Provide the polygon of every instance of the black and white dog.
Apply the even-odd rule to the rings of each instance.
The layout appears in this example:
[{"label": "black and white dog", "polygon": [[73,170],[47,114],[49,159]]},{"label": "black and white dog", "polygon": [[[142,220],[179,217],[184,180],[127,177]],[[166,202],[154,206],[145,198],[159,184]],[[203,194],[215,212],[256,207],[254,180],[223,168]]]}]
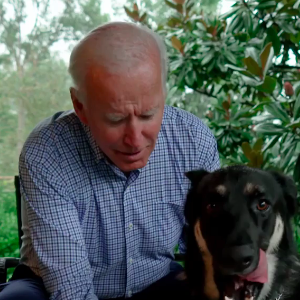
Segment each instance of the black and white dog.
[{"label": "black and white dog", "polygon": [[243,299],[265,300],[286,299],[300,300],[300,265],[292,228],[291,221],[297,210],[297,189],[292,179],[277,172],[260,170],[242,166],[232,166],[209,173],[201,170],[191,171],[186,174],[191,182],[191,188],[188,195],[185,210],[185,215],[189,225],[187,233],[187,249],[185,261],[186,277],[196,299],[208,299],[215,300],[232,299],[236,300]]}]

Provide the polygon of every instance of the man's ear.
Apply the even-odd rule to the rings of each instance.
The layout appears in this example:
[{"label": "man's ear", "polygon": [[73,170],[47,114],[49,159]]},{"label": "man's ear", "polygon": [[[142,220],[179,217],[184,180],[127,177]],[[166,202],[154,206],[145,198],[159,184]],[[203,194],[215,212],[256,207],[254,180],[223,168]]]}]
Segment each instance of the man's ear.
[{"label": "man's ear", "polygon": [[209,173],[205,170],[199,169],[201,170],[194,170],[184,173],[191,182],[191,187],[189,191],[187,196],[187,200],[185,206],[185,210],[184,212],[187,223],[191,226],[193,225],[197,218],[199,213],[200,207],[200,200],[197,194],[197,187],[198,185],[202,180]]},{"label": "man's ear", "polygon": [[78,90],[74,89],[76,88],[71,87],[69,91],[70,91],[70,96],[72,100],[73,106],[76,113],[76,114],[80,120],[83,124],[88,125],[88,121],[86,115],[85,108],[83,104],[78,98]]},{"label": "man's ear", "polygon": [[280,185],[283,192],[283,195],[285,199],[287,206],[289,212],[292,216],[296,214],[298,208],[297,201],[297,188],[295,183],[292,178],[281,173],[277,171],[269,171]]}]

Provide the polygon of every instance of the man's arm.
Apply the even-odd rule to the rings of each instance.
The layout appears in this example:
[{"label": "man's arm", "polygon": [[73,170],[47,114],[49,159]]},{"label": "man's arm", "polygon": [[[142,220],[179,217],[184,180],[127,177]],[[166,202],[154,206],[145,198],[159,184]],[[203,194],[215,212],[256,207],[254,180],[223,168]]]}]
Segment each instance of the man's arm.
[{"label": "man's arm", "polygon": [[93,289],[93,276],[79,221],[77,209],[68,196],[67,187],[67,183],[63,181],[60,170],[60,166],[56,165],[55,161],[49,161],[34,159],[22,153],[20,157],[20,162],[19,167],[22,198],[25,202],[26,207],[31,240],[34,251],[37,255],[39,264],[38,267],[47,291],[50,293],[50,300],[96,300],[97,298]]},{"label": "man's arm", "polygon": [[220,168],[220,163],[218,150],[217,143],[215,137],[213,137],[211,141],[210,149],[207,153],[206,158],[204,162],[204,166],[200,163],[202,166],[198,168],[203,168],[208,171],[211,172],[212,172]]}]

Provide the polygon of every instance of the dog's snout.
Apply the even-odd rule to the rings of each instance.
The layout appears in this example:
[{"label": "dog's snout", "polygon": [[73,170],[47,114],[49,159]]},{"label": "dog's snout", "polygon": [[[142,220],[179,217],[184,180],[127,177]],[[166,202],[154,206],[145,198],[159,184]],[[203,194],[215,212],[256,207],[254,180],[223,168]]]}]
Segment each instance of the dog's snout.
[{"label": "dog's snout", "polygon": [[232,269],[233,269],[238,272],[242,272],[248,268],[252,263],[254,259],[254,250],[252,246],[250,245],[244,245],[240,246],[237,246],[229,247],[223,250],[223,259],[226,261],[228,265],[231,265]]}]

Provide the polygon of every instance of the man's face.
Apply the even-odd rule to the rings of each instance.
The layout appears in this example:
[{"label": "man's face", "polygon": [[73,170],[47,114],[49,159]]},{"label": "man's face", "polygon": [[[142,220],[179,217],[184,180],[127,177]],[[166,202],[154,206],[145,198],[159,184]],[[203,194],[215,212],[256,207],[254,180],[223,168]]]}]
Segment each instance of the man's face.
[{"label": "man's face", "polygon": [[144,167],[147,163],[149,157],[155,146],[158,134],[160,130],[163,115],[164,105],[164,93],[162,88],[162,84],[160,68],[151,64],[144,64],[131,71],[122,75],[113,75],[95,67],[89,70],[85,85],[86,97],[84,105],[80,104],[72,94],[73,104],[77,114],[83,123],[88,125],[97,143],[100,148],[112,162],[124,172],[127,172]]}]

